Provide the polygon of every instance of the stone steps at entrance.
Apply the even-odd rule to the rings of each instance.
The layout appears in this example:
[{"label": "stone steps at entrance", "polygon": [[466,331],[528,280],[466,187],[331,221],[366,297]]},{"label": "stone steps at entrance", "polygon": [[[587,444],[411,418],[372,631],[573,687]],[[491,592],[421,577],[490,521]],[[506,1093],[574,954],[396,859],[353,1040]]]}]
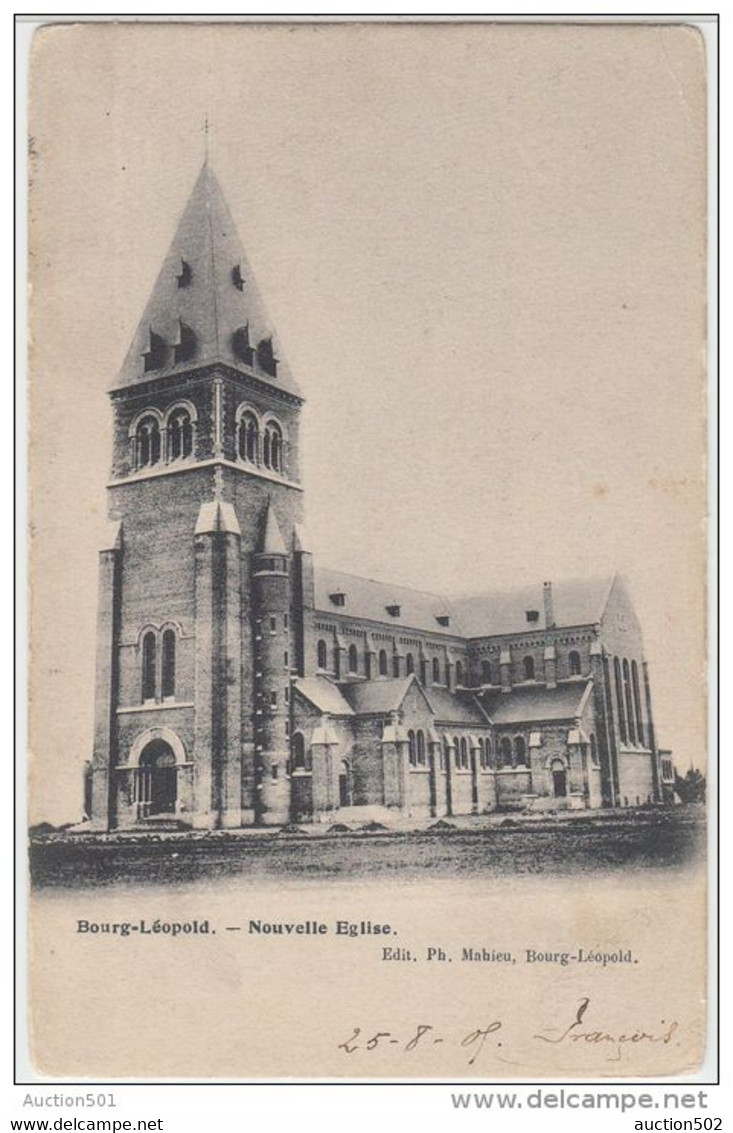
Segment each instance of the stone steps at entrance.
[{"label": "stone steps at entrance", "polygon": [[140,817],[133,828],[137,831],[146,831],[152,833],[165,833],[186,831],[190,829],[190,824],[184,822],[169,815]]},{"label": "stone steps at entrance", "polygon": [[382,805],[374,804],[375,805],[352,806],[343,806],[329,816],[329,821],[338,815],[338,821],[348,824],[358,824],[376,821],[386,825],[393,825],[399,822],[401,815],[393,809]]}]

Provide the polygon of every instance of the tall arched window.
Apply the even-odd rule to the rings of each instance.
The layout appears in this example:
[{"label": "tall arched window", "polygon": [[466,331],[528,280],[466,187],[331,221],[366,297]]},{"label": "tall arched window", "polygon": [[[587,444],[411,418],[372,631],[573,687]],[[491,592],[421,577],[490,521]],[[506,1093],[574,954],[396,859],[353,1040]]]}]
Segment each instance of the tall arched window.
[{"label": "tall arched window", "polygon": [[460,751],[460,740],[458,736],[454,736],[453,740],[454,754],[454,761],[456,768],[460,768],[460,762],[461,758]]},{"label": "tall arched window", "polygon": [[638,737],[640,745],[644,745],[645,741],[642,717],[640,692],[637,663],[634,659],[631,666],[632,684]]},{"label": "tall arched window", "polygon": [[304,736],[300,732],[296,732],[293,736],[292,743],[292,766],[294,771],[312,771],[312,759],[310,751],[306,749]]},{"label": "tall arched window", "polygon": [[165,629],[162,638],[162,698],[174,697],[175,693],[176,665],[176,635],[174,629]]},{"label": "tall arched window", "polygon": [[246,411],[242,415],[238,425],[237,448],[239,458],[256,465],[259,461],[259,424],[255,415],[251,411]]},{"label": "tall arched window", "polygon": [[137,463],[138,469],[153,465],[159,462],[161,454],[161,443],[159,423],[155,417],[150,416],[142,419],[137,426],[136,435],[136,443]]},{"label": "tall arched window", "polygon": [[456,685],[463,685],[463,666],[461,661],[457,661],[455,667]]},{"label": "tall arched window", "polygon": [[524,680],[534,680],[535,676],[535,667],[534,658],[531,656],[525,656],[523,660],[524,676]]},{"label": "tall arched window", "polygon": [[492,684],[491,663],[487,660],[483,660],[481,666],[481,679],[483,684]]},{"label": "tall arched window", "polygon": [[393,677],[400,677],[400,660],[399,655],[395,654],[392,661],[392,667]]},{"label": "tall arched window", "polygon": [[469,764],[468,745],[466,737],[461,737],[460,744],[460,765],[462,769],[468,769]]},{"label": "tall arched window", "polygon": [[318,641],[317,650],[317,663],[319,669],[324,670],[328,668],[328,651],[326,643],[323,639]]},{"label": "tall arched window", "polygon": [[631,744],[635,744],[636,740],[636,733],[635,728],[629,665],[628,660],[624,659],[622,665],[624,693],[624,700],[626,708],[628,732]]},{"label": "tall arched window", "polygon": [[483,769],[485,765],[484,758],[485,760],[484,751],[484,741],[482,737],[478,737],[479,762],[479,766]]},{"label": "tall arched window", "polygon": [[416,737],[417,754],[416,756],[418,765],[425,766],[426,762],[426,751],[425,736],[422,730],[418,730]]},{"label": "tall arched window", "polygon": [[409,761],[410,765],[415,766],[417,757],[416,742],[415,732],[411,729],[408,732],[408,741]]},{"label": "tall arched window", "polygon": [[616,692],[616,698],[618,717],[620,740],[625,743],[627,739],[626,723],[623,692],[621,678],[621,669],[619,660],[616,656],[613,663],[614,673],[614,680]]},{"label": "tall arched window", "polygon": [[349,671],[352,673],[358,673],[358,654],[357,647],[353,644],[349,646],[348,655],[348,659]]},{"label": "tall arched window", "polygon": [[569,672],[571,676],[581,675],[581,665],[580,656],[578,652],[574,650],[571,650],[568,656]]},{"label": "tall arched window", "polygon": [[181,408],[174,411],[169,420],[167,434],[167,452],[168,460],[184,459],[192,454],[193,448],[193,427],[190,414],[186,409]]},{"label": "tall arched window", "polygon": [[142,649],[142,701],[154,700],[156,693],[156,637],[153,631],[149,631],[143,636]]},{"label": "tall arched window", "polygon": [[526,765],[526,746],[524,738],[518,735],[515,739],[515,747],[516,765]]},{"label": "tall arched window", "polygon": [[509,737],[503,737],[500,742],[501,766],[512,766],[512,745]]},{"label": "tall arched window", "polygon": [[412,653],[408,652],[406,656],[406,673],[409,675],[414,673],[414,658]]},{"label": "tall arched window", "polygon": [[379,668],[379,674],[382,676],[388,676],[388,659],[386,650],[382,649],[379,652],[379,658],[378,662]]},{"label": "tall arched window", "polygon": [[441,676],[440,671],[440,662],[439,658],[435,657],[432,660],[432,678],[433,682],[437,684],[440,683]]},{"label": "tall arched window", "polygon": [[263,449],[263,460],[265,467],[277,472],[281,472],[283,465],[282,455],[283,451],[283,435],[282,430],[277,422],[270,420],[265,427]]},{"label": "tall arched window", "polygon": [[485,767],[490,770],[492,763],[492,755],[493,747],[491,737],[487,736],[485,739],[484,749],[485,753]]}]

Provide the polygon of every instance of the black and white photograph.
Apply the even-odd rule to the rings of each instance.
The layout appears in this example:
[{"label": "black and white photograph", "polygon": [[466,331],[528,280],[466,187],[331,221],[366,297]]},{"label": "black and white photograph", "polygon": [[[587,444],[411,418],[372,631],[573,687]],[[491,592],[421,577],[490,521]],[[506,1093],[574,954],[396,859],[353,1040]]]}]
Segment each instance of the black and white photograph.
[{"label": "black and white photograph", "polygon": [[72,22],[39,28],[31,45],[29,98],[30,458],[29,1069],[39,1077],[131,1080],[659,1078],[699,1074],[709,1052],[706,907],[709,750],[707,638],[707,60],[700,28],[680,23]]}]

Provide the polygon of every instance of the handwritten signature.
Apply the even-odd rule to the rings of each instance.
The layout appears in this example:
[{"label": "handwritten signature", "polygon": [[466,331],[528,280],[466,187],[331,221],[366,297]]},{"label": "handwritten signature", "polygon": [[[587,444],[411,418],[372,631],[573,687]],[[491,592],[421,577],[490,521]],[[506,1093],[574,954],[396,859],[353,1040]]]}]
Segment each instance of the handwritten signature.
[{"label": "handwritten signature", "polygon": [[664,1029],[651,1031],[635,1028],[628,1032],[624,1031],[616,1033],[600,1028],[584,1029],[584,1018],[590,1005],[590,998],[582,998],[573,1021],[564,1028],[549,1028],[540,1034],[536,1034],[534,1038],[546,1043],[557,1044],[566,1043],[570,1044],[581,1043],[609,1046],[613,1048],[607,1059],[611,1061],[620,1061],[623,1047],[628,1044],[650,1043],[668,1045],[679,1028],[678,1021],[667,1022],[660,1020],[660,1026]]},{"label": "handwritten signature", "polygon": [[[513,1065],[520,1065],[507,1056],[508,1034],[503,1022],[496,1019],[488,1023],[465,1029],[448,1038],[431,1024],[421,1023],[406,1033],[388,1030],[369,1031],[357,1026],[345,1040],[336,1045],[349,1056],[365,1052],[382,1051],[386,1048],[411,1054],[441,1045],[457,1047],[468,1052],[468,1065],[473,1066],[482,1052]],[[565,1026],[547,1028],[531,1036],[532,1040],[555,1045],[561,1044],[572,1045],[579,1043],[602,1047],[607,1061],[620,1061],[623,1049],[629,1045],[648,1044],[668,1045],[679,1030],[679,1022],[661,1020],[659,1029],[648,1030],[639,1028],[621,1031],[608,1030],[603,1027],[591,1027],[586,1019],[591,1001],[588,997],[581,999],[572,1020]]]}]

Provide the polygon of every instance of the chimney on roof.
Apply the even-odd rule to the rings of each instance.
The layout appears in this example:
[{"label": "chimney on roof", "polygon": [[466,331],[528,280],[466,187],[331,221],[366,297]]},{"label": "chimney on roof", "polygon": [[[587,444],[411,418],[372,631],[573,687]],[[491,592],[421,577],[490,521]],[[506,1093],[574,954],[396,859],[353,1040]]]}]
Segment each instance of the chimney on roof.
[{"label": "chimney on roof", "polygon": [[544,610],[545,616],[545,624],[546,628],[553,628],[555,624],[552,585],[551,581],[545,581],[543,585]]}]

